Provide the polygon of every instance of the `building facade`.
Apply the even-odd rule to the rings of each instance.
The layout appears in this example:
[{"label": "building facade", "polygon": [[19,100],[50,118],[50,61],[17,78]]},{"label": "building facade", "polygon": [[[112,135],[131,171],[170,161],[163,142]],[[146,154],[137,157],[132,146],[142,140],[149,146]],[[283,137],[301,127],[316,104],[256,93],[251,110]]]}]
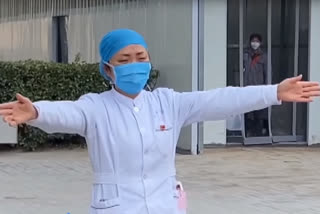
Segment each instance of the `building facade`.
[{"label": "building facade", "polygon": [[[320,21],[320,0],[68,0],[0,0],[0,60],[11,60],[36,59],[61,62],[72,62],[79,53],[83,61],[92,62],[99,62],[98,45],[101,38],[106,32],[116,28],[131,28],[143,34],[148,42],[153,64],[161,72],[159,85],[172,88],[178,91],[208,90],[214,88],[229,86],[243,86],[243,54],[248,45],[249,35],[255,31],[263,36],[263,48],[268,55],[268,83],[273,84],[279,82],[285,78],[300,74],[306,79],[320,81],[320,62],[317,50],[320,49]],[[311,104],[284,104],[279,107],[273,107],[268,110],[270,136],[264,137],[246,137],[243,115],[237,115],[225,121],[199,123],[183,129],[178,146],[182,150],[191,151],[192,155],[202,151],[204,145],[224,145],[228,143],[249,144],[304,144],[308,145],[320,143],[320,116],[317,112],[320,107],[318,100]]]}]

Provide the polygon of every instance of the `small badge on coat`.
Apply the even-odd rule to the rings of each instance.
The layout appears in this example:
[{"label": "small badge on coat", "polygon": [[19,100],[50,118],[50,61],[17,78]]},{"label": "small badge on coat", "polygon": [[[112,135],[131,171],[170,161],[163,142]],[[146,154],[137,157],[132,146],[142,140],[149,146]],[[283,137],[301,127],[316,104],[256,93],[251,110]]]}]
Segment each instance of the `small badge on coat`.
[{"label": "small badge on coat", "polygon": [[160,131],[165,131],[166,130],[166,126],[164,125],[160,125]]},{"label": "small badge on coat", "polygon": [[171,130],[173,128],[169,125],[162,124],[160,125],[157,127],[156,126],[156,131],[161,131],[162,132]]}]

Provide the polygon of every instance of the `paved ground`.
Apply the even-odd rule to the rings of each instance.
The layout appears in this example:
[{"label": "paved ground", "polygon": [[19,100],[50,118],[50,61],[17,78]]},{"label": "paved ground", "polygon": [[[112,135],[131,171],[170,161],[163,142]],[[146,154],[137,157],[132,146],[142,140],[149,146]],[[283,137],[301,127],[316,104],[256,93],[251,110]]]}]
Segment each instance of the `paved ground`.
[{"label": "paved ground", "polygon": [[[267,214],[280,214],[284,213],[297,214],[316,214],[320,213],[320,148],[251,148],[243,148],[211,149],[206,151],[204,155],[198,156],[178,156],[177,161],[178,175],[184,183],[189,195],[189,214],[248,214],[252,213]],[[88,209],[89,201],[91,171],[89,165],[86,150],[64,150],[36,153],[0,152],[0,214],[68,214],[86,214]]]}]

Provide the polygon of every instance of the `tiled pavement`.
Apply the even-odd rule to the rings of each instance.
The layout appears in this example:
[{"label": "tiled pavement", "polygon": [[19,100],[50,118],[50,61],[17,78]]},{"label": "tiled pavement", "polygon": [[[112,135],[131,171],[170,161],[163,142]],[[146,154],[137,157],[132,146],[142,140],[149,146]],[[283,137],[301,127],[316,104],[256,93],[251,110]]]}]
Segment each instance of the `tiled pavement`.
[{"label": "tiled pavement", "polygon": [[[188,192],[189,202],[189,214],[248,214],[252,213],[267,214],[282,214],[286,213],[295,214],[320,214],[320,148],[222,148],[206,150],[204,155],[196,156],[177,156],[177,166],[179,177],[183,182]],[[86,214],[88,209],[90,192],[91,171],[86,150],[67,150],[27,153],[17,152],[0,152],[0,214],[68,214]]]}]

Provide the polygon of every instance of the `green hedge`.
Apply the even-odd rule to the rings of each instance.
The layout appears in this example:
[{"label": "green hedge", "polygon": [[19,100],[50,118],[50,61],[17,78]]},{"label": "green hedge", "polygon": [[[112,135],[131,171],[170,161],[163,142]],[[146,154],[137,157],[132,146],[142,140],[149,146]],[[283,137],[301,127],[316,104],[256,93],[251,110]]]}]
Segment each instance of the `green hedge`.
[{"label": "green hedge", "polygon": [[[28,60],[29,61],[9,62],[0,62],[0,103],[8,102],[15,100],[15,94],[20,93],[33,101],[44,100],[75,100],[85,93],[94,92],[98,93],[103,91],[110,90],[111,87],[108,81],[105,81],[100,75],[98,69],[98,64],[76,63],[66,64]],[[34,150],[53,141],[72,141],[78,139],[77,137],[70,135],[51,135],[49,136],[40,130],[26,125],[21,125],[18,130],[18,145],[28,150]],[[153,69],[149,83],[153,89],[159,76],[159,72]]]}]

